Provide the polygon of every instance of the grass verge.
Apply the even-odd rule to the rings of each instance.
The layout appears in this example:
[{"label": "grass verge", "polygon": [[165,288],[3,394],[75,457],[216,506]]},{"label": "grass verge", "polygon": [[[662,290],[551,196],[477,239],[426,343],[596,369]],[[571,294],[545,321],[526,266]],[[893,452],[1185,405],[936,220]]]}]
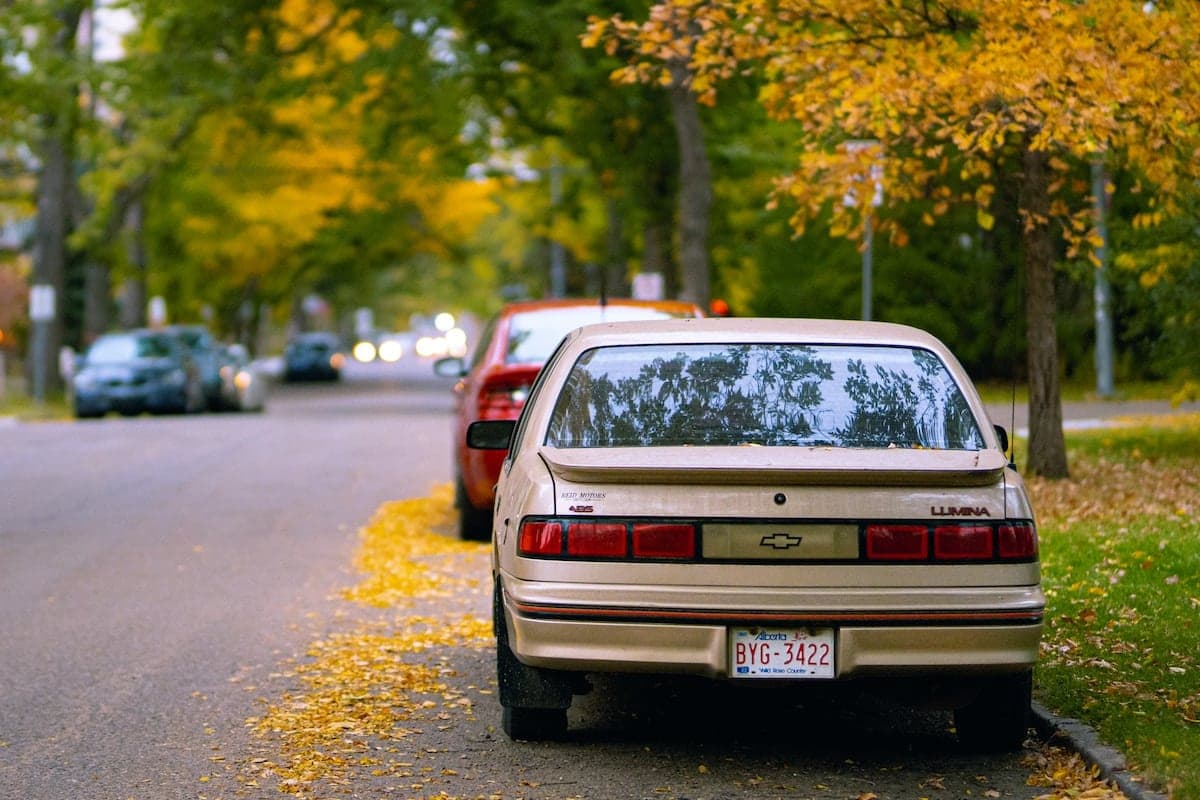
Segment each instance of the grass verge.
[{"label": "grass verge", "polygon": [[0,398],[0,417],[14,417],[27,421],[41,421],[69,419],[72,415],[69,405],[61,393],[49,396],[41,403],[36,402],[21,389],[9,386]]},{"label": "grass verge", "polygon": [[1029,482],[1039,519],[1045,587],[1049,603],[1042,658],[1037,671],[1037,695],[1046,706],[1065,716],[1077,717],[1097,729],[1103,739],[1125,752],[1130,769],[1176,800],[1200,800],[1200,519],[1200,415],[1182,415],[1153,420],[1136,420],[1118,428],[1067,433],[1070,480]]}]

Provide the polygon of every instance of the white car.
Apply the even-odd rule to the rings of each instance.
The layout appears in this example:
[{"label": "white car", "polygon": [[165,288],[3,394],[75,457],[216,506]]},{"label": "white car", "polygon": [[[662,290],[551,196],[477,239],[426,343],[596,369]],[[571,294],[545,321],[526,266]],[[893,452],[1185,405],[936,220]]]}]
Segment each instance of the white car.
[{"label": "white car", "polygon": [[1034,514],[1021,479],[1006,455],[1007,435],[991,423],[963,367],[940,341],[918,329],[890,324],[815,320],[717,318],[588,325],[568,335],[539,374],[519,421],[476,421],[467,432],[471,447],[510,450],[499,479],[493,522],[494,625],[504,730],[514,739],[555,738],[565,733],[572,695],[586,689],[588,672],[688,674],[756,684],[880,679],[924,692],[953,709],[959,738],[973,747],[1016,748],[1026,738],[1033,669],[1042,632],[1044,607]]},{"label": "white car", "polygon": [[262,412],[265,408],[267,385],[267,377],[251,357],[247,349],[241,344],[231,344],[220,347],[221,363],[220,367],[222,408],[229,410]]}]

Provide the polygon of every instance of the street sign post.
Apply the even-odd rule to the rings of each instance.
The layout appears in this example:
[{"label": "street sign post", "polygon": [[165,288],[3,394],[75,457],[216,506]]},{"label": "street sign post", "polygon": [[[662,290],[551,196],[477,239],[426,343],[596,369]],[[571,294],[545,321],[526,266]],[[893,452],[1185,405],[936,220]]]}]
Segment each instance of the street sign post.
[{"label": "street sign post", "polygon": [[[872,212],[868,210],[863,212],[862,291],[862,304],[861,319],[872,320],[873,268],[873,233]],[[880,156],[870,165],[869,176],[873,180],[874,189],[870,204],[872,208],[879,208],[883,202],[883,172],[882,157]],[[846,153],[853,154],[864,151],[881,150],[881,143],[876,140],[852,140],[845,143]],[[848,207],[858,206],[858,198],[852,190],[843,198],[843,204]]]},{"label": "street sign post", "polygon": [[36,284],[31,287],[29,314],[33,324],[32,339],[32,392],[33,400],[40,405],[44,402],[47,378],[47,354],[49,346],[50,325],[55,318],[55,309],[56,299],[54,286],[47,284]]}]

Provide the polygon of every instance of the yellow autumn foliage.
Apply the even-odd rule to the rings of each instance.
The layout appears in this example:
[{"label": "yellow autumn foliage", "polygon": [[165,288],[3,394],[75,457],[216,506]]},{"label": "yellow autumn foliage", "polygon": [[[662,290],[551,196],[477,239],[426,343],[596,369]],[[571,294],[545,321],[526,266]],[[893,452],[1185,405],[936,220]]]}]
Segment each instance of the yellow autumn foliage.
[{"label": "yellow autumn foliage", "polygon": [[191,162],[201,166],[185,177],[187,193],[169,198],[172,217],[179,218],[180,245],[187,260],[222,276],[235,285],[295,268],[326,230],[358,215],[386,215],[391,208],[417,214],[422,222],[403,230],[404,248],[446,256],[446,243],[466,241],[485,217],[494,212],[492,183],[439,177],[442,144],[416,132],[392,138],[385,149],[371,142],[371,131],[379,126],[379,106],[396,88],[396,75],[373,71],[358,73],[364,55],[373,48],[395,47],[405,31],[396,27],[372,34],[369,41],[355,29],[362,13],[325,0],[284,0],[275,11],[274,25],[265,28],[275,39],[268,46],[257,40],[248,44],[280,53],[280,75],[306,90],[259,103],[249,115],[237,105],[205,114],[189,142]]},{"label": "yellow autumn foliage", "polygon": [[[1049,153],[1052,170],[1062,176],[1071,165],[1103,155],[1133,165],[1156,189],[1157,211],[1140,219],[1149,225],[1176,211],[1176,200],[1200,175],[1200,7],[1190,3],[1141,4],[1120,0],[948,0],[936,4],[866,0],[842,0],[835,4],[804,0],[665,0],[654,5],[645,22],[592,18],[582,43],[628,54],[629,63],[615,74],[618,80],[651,82],[657,65],[684,57],[693,75],[692,88],[702,102],[715,103],[722,79],[750,70],[763,77],[760,100],[772,116],[799,126],[801,154],[794,172],[779,183],[778,194],[797,204],[796,228],[830,208],[835,232],[858,236],[867,206],[841,202],[864,176],[862,159],[838,145],[850,139],[880,142],[885,202],[893,205],[928,198],[932,186],[947,185],[949,158],[961,165],[961,178],[978,186],[955,202],[975,202],[982,228],[990,226],[994,165],[1029,151]],[[1069,246],[1089,247],[1091,207],[1087,188],[1067,180],[1052,181],[1052,217]],[[876,229],[894,232],[895,224],[885,218]],[[935,215],[948,211],[949,203],[937,205]]]},{"label": "yellow autumn foliage", "polygon": [[[372,775],[404,776],[412,765],[392,757],[378,744],[419,734],[421,718],[449,719],[450,713],[472,714],[473,698],[448,684],[446,670],[427,661],[451,648],[481,648],[492,642],[491,621],[467,612],[460,599],[479,589],[464,561],[486,554],[485,545],[461,542],[444,534],[453,521],[452,487],[437,486],[430,496],[385,503],[362,529],[353,565],[364,575],[360,583],[341,592],[344,599],[375,608],[390,608],[401,612],[392,620],[359,621],[350,632],[333,634],[312,643],[306,654],[283,674],[298,686],[267,704],[262,714],[247,720],[247,726],[258,738],[276,743],[278,757],[254,759],[246,768],[258,778],[273,779],[284,794],[309,795],[321,784],[340,784],[354,769],[369,769]],[[436,614],[409,614],[410,607],[433,598],[438,599]]]}]

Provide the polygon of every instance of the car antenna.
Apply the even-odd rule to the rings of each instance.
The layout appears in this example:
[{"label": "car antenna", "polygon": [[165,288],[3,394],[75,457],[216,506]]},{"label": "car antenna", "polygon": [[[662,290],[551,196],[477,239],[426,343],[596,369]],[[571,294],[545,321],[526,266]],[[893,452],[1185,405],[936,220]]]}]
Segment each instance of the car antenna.
[{"label": "car antenna", "polygon": [[607,306],[607,269],[601,265],[599,280],[600,289],[599,298],[599,303],[602,309]]},{"label": "car antenna", "polygon": [[[1018,364],[1017,345],[1020,339],[1014,336],[1011,354],[1011,378],[1009,444],[1010,452],[1009,464],[1012,469],[1016,469],[1016,442],[1017,436],[1016,419],[1017,386]],[[1014,269],[1013,292],[1014,313],[1011,317],[1016,320],[1020,315],[1022,292],[1022,270],[1018,264]],[[1007,504],[1008,500],[1007,483],[1007,469],[1004,473],[1004,518],[1008,518]]]}]

